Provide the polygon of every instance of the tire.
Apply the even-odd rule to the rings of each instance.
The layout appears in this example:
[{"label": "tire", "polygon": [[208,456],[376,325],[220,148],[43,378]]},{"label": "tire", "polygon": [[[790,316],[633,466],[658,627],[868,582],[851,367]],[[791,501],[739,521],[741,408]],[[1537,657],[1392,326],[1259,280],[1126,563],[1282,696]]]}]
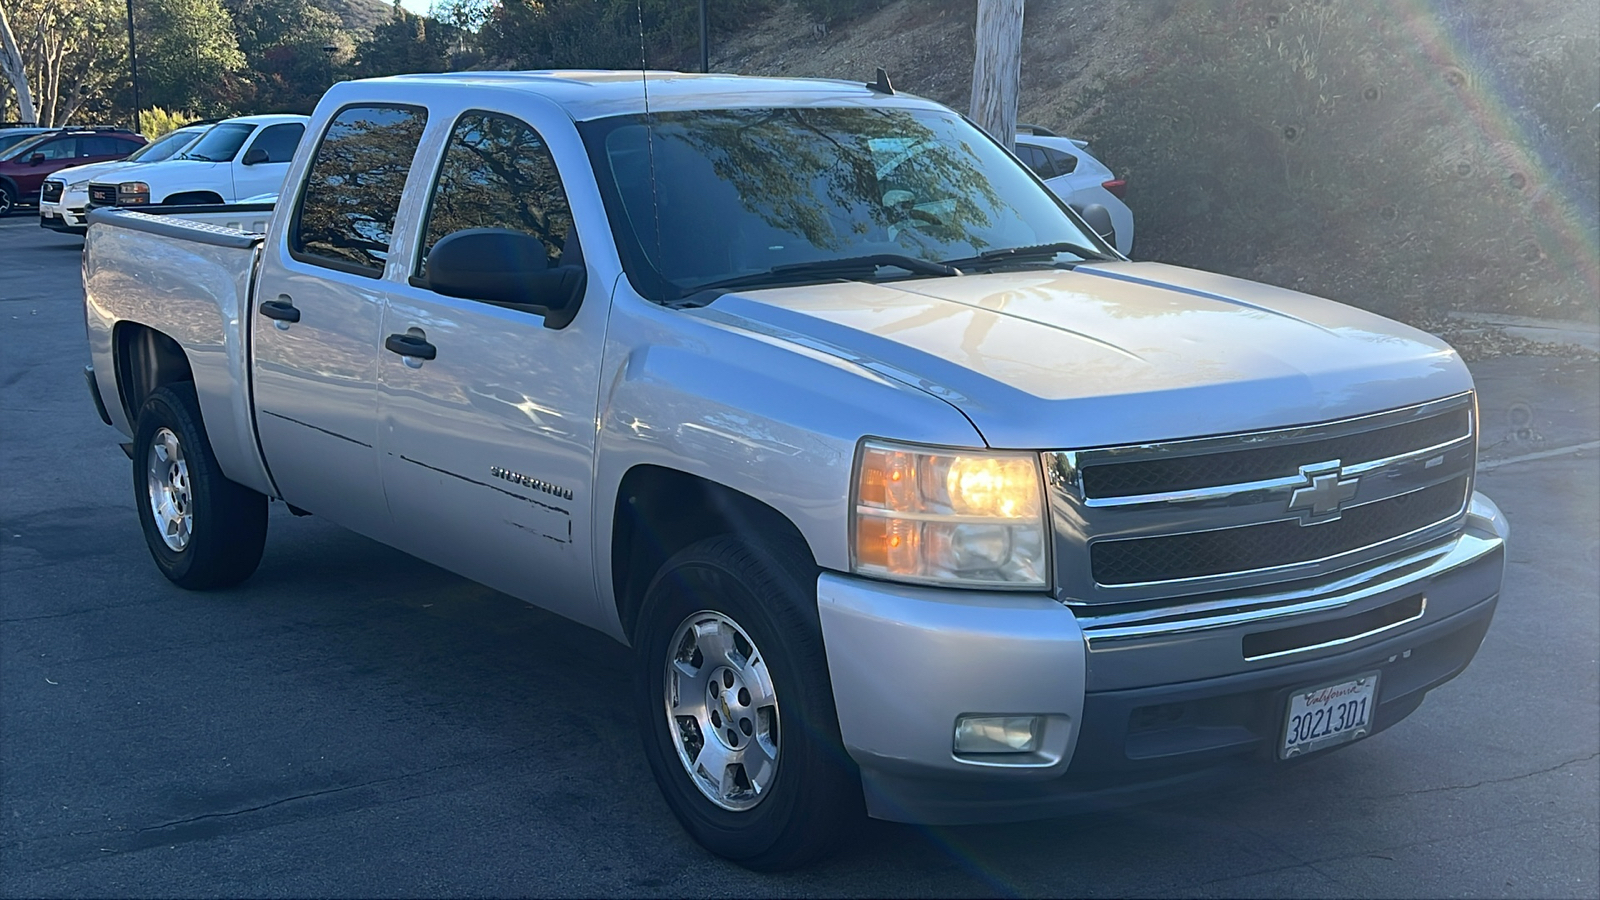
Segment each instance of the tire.
[{"label": "tire", "polygon": [[166,578],[183,588],[197,590],[225,587],[241,582],[255,571],[263,554],[267,525],[267,497],[226,479],[217,463],[204,428],[193,383],[181,382],[153,391],[138,413],[131,472],[142,531],[156,564]]},{"label": "tire", "polygon": [[816,569],[804,547],[755,545],[724,536],[703,540],[680,551],[665,563],[646,592],[635,639],[636,701],[645,753],[665,800],[688,833],[710,851],[754,870],[773,871],[801,866],[832,851],[865,818],[859,773],[842,748],[816,606]]},{"label": "tire", "polygon": [[15,210],[17,201],[14,188],[8,184],[0,184],[0,217],[5,217]]}]

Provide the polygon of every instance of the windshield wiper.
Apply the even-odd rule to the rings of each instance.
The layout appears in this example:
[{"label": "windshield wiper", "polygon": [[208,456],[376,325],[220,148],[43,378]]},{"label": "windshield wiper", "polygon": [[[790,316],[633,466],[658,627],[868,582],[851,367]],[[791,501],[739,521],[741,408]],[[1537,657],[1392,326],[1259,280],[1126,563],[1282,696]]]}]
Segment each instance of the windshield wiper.
[{"label": "windshield wiper", "polygon": [[192,153],[186,153],[181,156],[182,159],[199,161],[205,161],[212,162],[216,161],[206,156]]},{"label": "windshield wiper", "polygon": [[683,289],[681,296],[685,297],[705,291],[757,286],[774,286],[790,282],[835,278],[858,279],[874,276],[880,267],[897,267],[918,275],[953,276],[963,273],[952,265],[900,254],[874,254],[859,257],[819,260],[777,266],[766,271],[718,280]]},{"label": "windshield wiper", "polygon": [[945,265],[966,268],[978,268],[1008,262],[1046,261],[1063,252],[1071,252],[1086,261],[1114,261],[1115,257],[1109,256],[1096,249],[1073,242],[1055,242],[1039,245],[989,250],[972,257],[944,261]]}]

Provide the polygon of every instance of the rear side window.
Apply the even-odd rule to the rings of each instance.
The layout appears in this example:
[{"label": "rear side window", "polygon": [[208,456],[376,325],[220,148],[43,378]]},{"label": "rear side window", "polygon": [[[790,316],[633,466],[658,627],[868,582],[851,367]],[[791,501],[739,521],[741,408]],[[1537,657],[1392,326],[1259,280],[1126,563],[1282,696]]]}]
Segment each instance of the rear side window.
[{"label": "rear side window", "polygon": [[1021,161],[1042,178],[1051,177],[1046,168],[1044,153],[1042,149],[1028,145],[1018,144],[1015,149],[1017,154]]},{"label": "rear side window", "polygon": [[43,143],[32,148],[28,155],[28,159],[35,155],[41,155],[46,160],[70,159],[77,155],[77,149],[80,141],[76,138],[63,138]]},{"label": "rear side window", "polygon": [[1043,150],[1048,162],[1048,166],[1052,177],[1072,173],[1075,169],[1078,161],[1076,157],[1066,153],[1052,149],[1047,148]]},{"label": "rear side window", "polygon": [[415,273],[421,275],[427,254],[440,239],[460,230],[476,228],[502,228],[525,232],[543,241],[551,266],[558,266],[572,226],[571,211],[555,165],[543,140],[531,127],[514,117],[474,111],[463,114],[453,129],[433,191],[423,246]]},{"label": "rear side window", "polygon": [[260,149],[267,153],[266,163],[285,163],[291,160],[304,131],[304,125],[300,123],[286,123],[270,126],[262,130],[251,146],[251,150]]},{"label": "rear side window", "polygon": [[111,137],[87,137],[79,139],[79,157],[121,156],[131,152],[138,145]]},{"label": "rear side window", "polygon": [[353,106],[339,111],[324,133],[306,177],[290,234],[290,253],[298,260],[378,278],[387,256],[403,187],[426,123],[425,109],[396,106]]}]

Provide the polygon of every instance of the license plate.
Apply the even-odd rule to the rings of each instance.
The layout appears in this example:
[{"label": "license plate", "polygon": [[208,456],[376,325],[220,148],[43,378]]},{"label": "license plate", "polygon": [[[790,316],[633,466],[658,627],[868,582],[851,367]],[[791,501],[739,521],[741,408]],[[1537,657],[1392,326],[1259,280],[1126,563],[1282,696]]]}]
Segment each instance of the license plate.
[{"label": "license plate", "polygon": [[1347,681],[1299,690],[1289,698],[1284,736],[1280,749],[1280,758],[1291,758],[1363,737],[1370,733],[1372,718],[1375,713],[1378,673],[1372,672]]}]

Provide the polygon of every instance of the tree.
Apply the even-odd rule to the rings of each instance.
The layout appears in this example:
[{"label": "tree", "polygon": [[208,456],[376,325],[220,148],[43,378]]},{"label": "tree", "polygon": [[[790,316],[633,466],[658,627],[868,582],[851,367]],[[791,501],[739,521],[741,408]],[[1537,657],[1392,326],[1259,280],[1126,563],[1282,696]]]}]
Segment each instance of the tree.
[{"label": "tree", "polygon": [[30,123],[37,121],[37,116],[33,103],[25,65],[21,52],[10,27],[4,3],[0,3],[0,69],[17,97],[18,115],[20,121]]},{"label": "tree", "polygon": [[135,3],[143,102],[174,110],[220,112],[229,111],[230,93],[238,90],[237,75],[244,69],[245,59],[240,51],[232,20],[218,0],[141,0]]},{"label": "tree", "polygon": [[970,117],[1000,143],[1008,147],[1014,145],[1019,91],[1024,0],[979,0],[975,41],[975,58]]},{"label": "tree", "polygon": [[399,74],[446,71],[449,67],[449,52],[456,39],[457,30],[446,24],[405,11],[396,0],[392,20],[375,27],[371,38],[361,43],[357,50],[356,65],[361,77],[376,77]]},{"label": "tree", "polygon": [[117,0],[75,0],[71,3],[61,3],[57,0],[5,0],[5,10],[39,125],[65,125],[87,101],[104,96],[119,83],[126,56],[125,20]]}]

